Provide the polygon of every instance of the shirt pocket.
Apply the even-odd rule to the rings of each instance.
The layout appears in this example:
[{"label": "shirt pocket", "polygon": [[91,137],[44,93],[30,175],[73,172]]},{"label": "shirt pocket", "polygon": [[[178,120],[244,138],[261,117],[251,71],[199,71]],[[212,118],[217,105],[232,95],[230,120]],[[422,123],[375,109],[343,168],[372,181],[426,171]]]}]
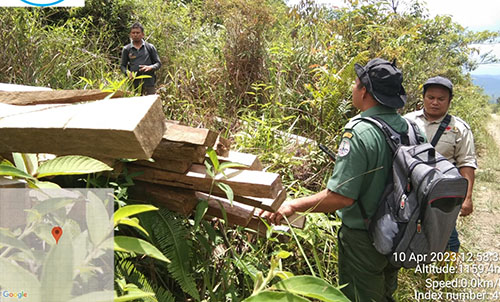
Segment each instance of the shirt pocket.
[{"label": "shirt pocket", "polygon": [[457,134],[452,130],[448,130],[443,133],[439,141],[440,142],[444,144],[454,146],[457,142],[456,137],[457,139]]},{"label": "shirt pocket", "polygon": [[439,140],[436,149],[438,152],[453,163],[454,163],[454,159],[457,135],[453,132],[451,130],[449,131],[445,131]]}]

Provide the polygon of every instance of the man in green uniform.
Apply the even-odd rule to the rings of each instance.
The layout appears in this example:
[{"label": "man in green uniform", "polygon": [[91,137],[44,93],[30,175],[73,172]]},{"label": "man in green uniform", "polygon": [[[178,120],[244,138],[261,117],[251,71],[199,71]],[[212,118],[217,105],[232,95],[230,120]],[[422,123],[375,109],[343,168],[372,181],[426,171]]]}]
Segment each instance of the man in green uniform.
[{"label": "man in green uniform", "polygon": [[[286,202],[274,213],[267,212],[262,215],[272,223],[278,224],[284,216],[288,217],[294,213],[310,210],[317,212],[330,212],[337,211],[342,220],[342,226],[338,234],[339,246],[338,264],[339,284],[348,284],[342,290],[347,297],[354,301],[393,301],[392,295],[397,286],[397,269],[390,265],[386,257],[376,251],[370,239],[358,204],[362,202],[369,218],[374,214],[383,191],[392,166],[392,153],[382,132],[374,125],[354,117],[346,126],[339,148],[335,167],[326,189],[313,195]],[[398,132],[405,132],[409,129],[406,122],[395,109],[403,107],[406,101],[406,94],[402,85],[403,77],[401,72],[394,64],[379,58],[368,61],[367,66],[355,65],[357,77],[352,88],[352,101],[354,106],[360,110],[363,117],[374,116],[381,118]]]},{"label": "man in green uniform", "polygon": [[[457,116],[450,115],[449,121],[435,145],[435,149],[459,169],[460,174],[468,180],[468,188],[467,195],[462,205],[460,216],[466,216],[473,212],[472,192],[475,176],[475,170],[477,167],[475,152],[473,135],[469,125]],[[439,127],[447,115],[451,102],[453,94],[453,86],[451,81],[444,77],[439,76],[428,79],[423,86],[423,109],[409,113],[404,116],[414,121],[425,133],[429,141],[433,141]],[[459,252],[460,243],[456,229],[454,229],[451,235],[448,245],[448,249],[453,252]]]}]

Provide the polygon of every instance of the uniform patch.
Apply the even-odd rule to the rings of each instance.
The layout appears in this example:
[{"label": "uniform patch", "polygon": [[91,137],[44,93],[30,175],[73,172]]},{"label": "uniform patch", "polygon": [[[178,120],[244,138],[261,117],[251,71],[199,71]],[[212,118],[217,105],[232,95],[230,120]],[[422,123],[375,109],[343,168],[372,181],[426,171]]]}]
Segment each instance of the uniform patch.
[{"label": "uniform patch", "polygon": [[353,137],[353,134],[350,132],[345,132],[343,135],[343,137],[348,138],[349,138],[349,139]]},{"label": "uniform patch", "polygon": [[343,139],[339,147],[338,152],[338,156],[342,157],[347,155],[350,151],[350,141],[347,139]]}]

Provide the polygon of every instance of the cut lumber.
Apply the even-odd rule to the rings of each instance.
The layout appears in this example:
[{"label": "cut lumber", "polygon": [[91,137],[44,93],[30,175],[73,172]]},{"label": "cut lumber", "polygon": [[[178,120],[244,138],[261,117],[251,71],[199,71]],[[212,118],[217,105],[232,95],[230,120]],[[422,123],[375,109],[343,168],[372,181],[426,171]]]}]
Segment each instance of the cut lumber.
[{"label": "cut lumber", "polygon": [[53,90],[51,88],[36,86],[29,86],[16,84],[0,83],[0,91],[49,91]]},{"label": "cut lumber", "polygon": [[249,196],[240,196],[238,195],[234,196],[234,200],[238,201],[238,202],[257,207],[271,212],[275,212],[287,198],[287,192],[283,187],[278,194],[276,198],[261,198]]},{"label": "cut lumber", "polygon": [[256,155],[245,153],[234,151],[231,150],[226,157],[222,156],[218,156],[219,163],[220,162],[230,162],[242,164],[246,166],[247,167],[242,168],[238,168],[240,169],[257,170],[262,172],[263,168],[262,164]]},{"label": "cut lumber", "polygon": [[[266,225],[257,214],[259,212],[254,212],[252,219],[248,223],[246,227],[257,231],[258,235],[265,236],[267,229]],[[291,226],[301,229],[305,227],[306,218],[305,214],[294,214],[287,218]],[[277,226],[272,225],[273,229],[285,231],[289,230],[288,224],[284,218],[281,222],[281,225]]]},{"label": "cut lumber", "polygon": [[[229,185],[232,189],[235,195],[260,197],[273,199],[278,196],[282,188],[280,174],[259,171],[227,169],[225,171],[226,178],[221,174],[215,176],[215,180]],[[138,172],[143,171],[144,173],[136,177],[136,179],[149,182],[168,185],[178,187],[182,187],[204,192],[209,192],[213,189],[213,192],[222,193],[218,186],[212,186],[212,179],[206,173],[206,166],[198,164],[193,164],[189,170],[184,174],[180,174],[147,167],[143,167],[131,164],[129,167],[129,172]]]},{"label": "cut lumber", "polygon": [[223,207],[230,225],[235,225],[246,226],[252,218],[254,214],[255,208],[250,206],[233,201],[233,204],[227,199],[215,196],[210,196],[209,194],[200,192],[196,192],[196,196],[200,199],[203,199],[208,201],[207,215],[224,219],[224,216],[221,210],[221,206]]},{"label": "cut lumber", "polygon": [[[51,90],[47,91],[0,91],[0,103],[15,105],[26,105],[49,104],[73,103],[89,101],[101,100],[112,94],[112,93],[99,90]],[[118,91],[113,94],[113,98],[122,97],[124,93]]]},{"label": "cut lumber", "polygon": [[153,204],[164,207],[170,210],[187,216],[191,214],[199,201],[195,191],[187,189],[172,187],[139,181],[135,181],[135,185],[130,188],[131,189],[130,193],[132,198],[144,200]]},{"label": "cut lumber", "polygon": [[0,104],[0,153],[12,152],[33,153],[51,153],[59,155],[77,154],[103,158],[129,158],[146,159],[150,158],[165,132],[164,116],[160,100],[156,95],[149,96],[104,100],[79,104],[51,105],[19,106]]},{"label": "cut lumber", "polygon": [[172,142],[185,143],[194,145],[207,146],[212,146],[215,144],[217,137],[217,133],[205,128],[195,128],[187,126],[176,124],[170,122],[166,122],[166,130],[163,138],[167,140]]},{"label": "cut lumber", "polygon": [[194,163],[191,161],[184,161],[164,159],[155,159],[153,154],[153,156],[154,162],[145,160],[141,160],[134,162],[138,165],[169,171],[183,174],[188,171],[191,166]]},{"label": "cut lumber", "polygon": [[[0,176],[0,189],[13,188],[27,188],[27,184],[26,181],[17,179],[12,179],[4,176]],[[1,199],[0,197],[0,201],[1,203]]]},{"label": "cut lumber", "polygon": [[186,143],[176,142],[169,141],[163,138],[158,145],[154,151],[152,158],[156,160],[157,159],[167,160],[190,161],[194,163],[201,163],[205,160],[205,156],[207,148],[206,146],[196,145]]}]

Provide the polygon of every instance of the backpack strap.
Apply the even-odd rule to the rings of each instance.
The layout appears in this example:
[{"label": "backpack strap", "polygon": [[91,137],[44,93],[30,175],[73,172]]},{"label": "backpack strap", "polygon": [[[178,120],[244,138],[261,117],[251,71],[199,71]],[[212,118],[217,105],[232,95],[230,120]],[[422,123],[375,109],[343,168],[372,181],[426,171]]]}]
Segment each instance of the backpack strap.
[{"label": "backpack strap", "polygon": [[425,139],[421,132],[419,127],[416,123],[416,122],[410,119],[406,118],[405,118],[410,128],[414,130],[410,132],[411,131],[408,132],[410,140],[410,145],[417,145],[421,144],[425,142]]},{"label": "backpack strap", "polygon": [[409,144],[409,139],[407,133],[402,134],[396,131],[388,124],[382,119],[374,116],[375,117],[363,117],[360,119],[367,121],[376,126],[381,130],[385,137],[385,139],[393,153],[394,153],[401,144]]},{"label": "backpack strap", "polygon": [[449,114],[447,114],[443,120],[442,120],[436,133],[432,140],[431,145],[435,147],[444,131],[449,124],[451,120],[451,115]]}]

